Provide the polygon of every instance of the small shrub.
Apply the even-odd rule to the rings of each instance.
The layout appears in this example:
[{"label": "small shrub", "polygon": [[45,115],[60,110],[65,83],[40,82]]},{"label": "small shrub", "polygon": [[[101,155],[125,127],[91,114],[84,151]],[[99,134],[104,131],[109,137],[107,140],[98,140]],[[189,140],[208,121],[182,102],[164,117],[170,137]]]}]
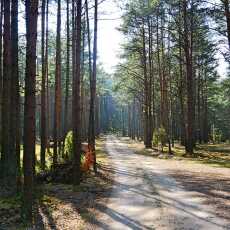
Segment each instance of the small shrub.
[{"label": "small shrub", "polygon": [[158,147],[160,140],[159,134],[158,130],[154,130],[153,135],[153,145],[154,147]]},{"label": "small shrub", "polygon": [[163,151],[163,147],[166,145],[167,141],[167,135],[166,130],[162,127],[160,127],[159,130],[159,136],[162,148],[162,152]]},{"label": "small shrub", "polygon": [[158,128],[158,129],[154,131],[153,136],[153,146],[159,147],[158,146],[160,143],[161,145],[161,149],[163,153],[163,149],[167,142],[167,135],[166,130],[162,127]]},{"label": "small shrub", "polygon": [[73,133],[71,130],[66,136],[65,140],[65,144],[64,153],[66,157],[67,155],[67,158],[72,159],[73,159]]},{"label": "small shrub", "polygon": [[213,143],[214,144],[219,143],[217,144],[221,143],[222,138],[222,134],[220,130],[219,130],[213,126],[212,129],[211,139]]},{"label": "small shrub", "polygon": [[[82,150],[81,157],[81,168],[84,172],[88,171],[90,167],[93,163],[93,152],[90,148],[85,150],[85,152],[84,154],[84,150]],[[70,160],[73,160],[74,156],[73,155],[73,133],[71,130],[67,135],[65,139],[65,146],[64,153],[66,157]]]}]

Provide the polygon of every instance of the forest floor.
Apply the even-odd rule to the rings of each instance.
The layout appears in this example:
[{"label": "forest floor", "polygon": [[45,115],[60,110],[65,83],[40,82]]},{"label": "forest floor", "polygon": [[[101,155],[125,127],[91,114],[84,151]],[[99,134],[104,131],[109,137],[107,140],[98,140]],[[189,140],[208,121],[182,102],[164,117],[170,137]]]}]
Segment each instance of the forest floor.
[{"label": "forest floor", "polygon": [[211,144],[213,143],[205,144],[203,144],[197,145],[195,149],[194,150],[196,157],[187,157],[189,156],[184,157],[184,155],[186,155],[185,151],[185,147],[179,144],[180,143],[175,143],[173,148],[172,146],[172,149],[173,155],[167,155],[168,147],[164,147],[164,152],[165,153],[161,154],[161,148],[159,147],[155,149],[146,149],[143,143],[144,142],[135,141],[128,138],[122,138],[122,141],[126,143],[128,147],[133,149],[135,153],[148,156],[154,156],[160,158],[168,159],[172,158],[177,160],[181,160],[192,161],[195,163],[200,163],[209,165],[215,167],[221,167],[230,168],[230,144],[228,143]]},{"label": "forest floor", "polygon": [[[96,149],[97,153],[98,171],[97,175],[91,172],[84,176],[83,181],[80,186],[74,189],[71,185],[65,184],[46,183],[36,186],[36,190],[35,195],[36,195],[35,216],[33,227],[28,229],[41,230],[76,230],[95,229],[92,227],[95,222],[95,206],[99,200],[105,202],[110,195],[112,178],[113,176],[111,172],[101,170],[101,167],[108,167],[108,157],[105,151],[103,138],[98,140]],[[20,214],[21,199],[20,195],[10,199],[1,197],[1,186],[0,188],[0,230],[28,230],[22,222]]]},{"label": "forest floor", "polygon": [[[207,164],[202,161],[191,159],[186,159],[177,156],[169,159],[159,159],[159,153],[152,150],[145,150],[142,143],[132,141],[127,138],[120,138],[113,136],[107,136],[97,142],[97,151],[99,167],[99,172],[97,176],[90,172],[79,187],[73,191],[72,186],[64,184],[45,184],[39,187],[37,192],[38,200],[36,212],[36,221],[33,229],[58,230],[92,230],[96,229],[113,230],[124,230],[128,229],[141,230],[171,230],[230,229],[230,169],[214,164]],[[0,229],[21,230],[19,203],[20,196],[12,200],[0,199]]]},{"label": "forest floor", "polygon": [[101,139],[97,141],[97,147],[96,149],[97,153],[98,171],[97,176],[92,172],[85,176],[80,186],[75,189],[70,185],[62,184],[47,184],[42,189],[42,197],[38,205],[35,229],[40,230],[77,230],[94,229],[96,209],[95,207],[99,201],[107,202],[106,201],[110,195],[112,183],[111,182],[113,176],[111,172],[101,170],[102,167],[109,167],[108,155],[105,151],[104,144],[105,142],[102,137]]}]

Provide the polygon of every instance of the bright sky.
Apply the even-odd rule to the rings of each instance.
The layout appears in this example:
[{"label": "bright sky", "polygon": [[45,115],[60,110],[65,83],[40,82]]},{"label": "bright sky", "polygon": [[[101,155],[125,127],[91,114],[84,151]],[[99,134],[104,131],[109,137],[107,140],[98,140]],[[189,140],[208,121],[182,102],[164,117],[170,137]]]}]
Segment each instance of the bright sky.
[{"label": "bright sky", "polygon": [[[103,63],[105,70],[109,73],[113,73],[115,64],[118,64],[119,60],[118,56],[120,49],[120,45],[123,39],[122,34],[116,29],[120,26],[121,22],[121,13],[117,5],[114,0],[106,0],[101,4],[99,6],[99,19],[107,19],[105,20],[99,20],[98,29],[98,52],[99,60]],[[117,20],[112,20],[115,19]]]},{"label": "bright sky", "polygon": [[[99,60],[103,63],[105,70],[109,73],[113,73],[114,69],[113,67],[119,62],[119,57],[117,56],[121,50],[120,45],[124,38],[120,32],[117,29],[121,23],[121,19],[116,20],[105,20],[99,21],[98,48],[99,56]],[[115,0],[105,0],[99,7],[99,11],[100,15],[99,18],[112,19],[120,18],[121,14],[120,10]],[[216,57],[219,61],[219,65],[217,69],[218,72],[222,78],[227,76],[226,75],[228,65],[223,58],[222,54],[218,53]],[[219,3],[219,0],[213,0],[217,3]]]},{"label": "bright sky", "polygon": [[[125,37],[116,29],[120,26],[121,22],[121,16],[122,12],[121,12],[117,2],[120,2],[117,0],[104,0],[99,6],[98,10],[99,10],[98,35],[98,54],[99,60],[103,65],[107,73],[114,73],[114,67],[118,64],[119,60],[118,56],[121,51],[120,45]],[[219,64],[218,71],[221,76],[226,76],[227,63],[224,60],[223,56],[220,54],[218,54],[217,57],[219,60]],[[50,11],[50,15],[49,19],[50,23],[49,25],[55,33],[56,29],[56,9],[54,3],[52,10]],[[19,20],[20,26],[19,28],[21,33],[25,32],[24,18],[20,14]],[[63,4],[62,9],[64,15],[67,7]],[[20,12],[24,12],[24,7],[21,3],[20,8]],[[66,27],[65,26],[65,16],[62,22],[63,23],[62,28]],[[92,18],[94,12],[92,8],[90,13]],[[40,18],[39,20],[38,30],[40,31]],[[91,21],[91,29],[93,29],[93,21]]]}]

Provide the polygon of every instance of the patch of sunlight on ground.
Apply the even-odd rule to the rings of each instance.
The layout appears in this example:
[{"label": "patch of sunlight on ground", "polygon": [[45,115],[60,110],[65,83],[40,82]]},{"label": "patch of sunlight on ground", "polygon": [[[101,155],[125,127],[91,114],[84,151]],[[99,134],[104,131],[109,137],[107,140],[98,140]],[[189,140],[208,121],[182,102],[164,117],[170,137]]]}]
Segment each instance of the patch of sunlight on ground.
[{"label": "patch of sunlight on ground", "polygon": [[[222,143],[218,144],[205,144],[197,145],[194,151],[194,153],[198,156],[195,158],[189,158],[190,161],[197,162],[207,164],[209,164],[215,167],[223,167],[230,168],[230,144]],[[175,145],[173,149],[174,154],[178,157],[182,157],[185,153],[185,148],[179,144],[175,144]]]},{"label": "patch of sunlight on ground", "polygon": [[104,164],[108,163],[108,156],[104,149],[104,143],[105,143],[103,138],[98,138],[96,141],[96,150],[97,162],[100,164]]},{"label": "patch of sunlight on ground", "polygon": [[[185,154],[185,147],[176,142],[175,143],[173,148],[172,146],[172,150],[175,157],[171,159],[180,160],[185,160],[190,162],[191,163],[197,163],[208,164],[214,167],[223,167],[230,168],[230,144],[225,143],[215,144],[205,144],[197,145],[194,151],[194,153],[198,156],[196,157],[190,157],[192,158],[187,157],[183,157]],[[129,148],[130,148],[137,154],[149,156],[157,156],[161,154],[160,146],[156,147],[152,149],[146,149],[143,142],[142,142],[135,140],[130,140],[132,139],[125,137],[120,138],[120,139],[123,143],[127,144]],[[164,153],[167,153],[168,149],[167,145],[165,148],[164,146]]]},{"label": "patch of sunlight on ground", "polygon": [[146,149],[144,145],[144,142],[142,141],[133,140],[129,138],[125,137],[121,137],[123,138],[120,138],[122,142],[126,143],[128,146],[130,148],[137,154],[148,156],[153,156],[158,152],[154,149]]}]

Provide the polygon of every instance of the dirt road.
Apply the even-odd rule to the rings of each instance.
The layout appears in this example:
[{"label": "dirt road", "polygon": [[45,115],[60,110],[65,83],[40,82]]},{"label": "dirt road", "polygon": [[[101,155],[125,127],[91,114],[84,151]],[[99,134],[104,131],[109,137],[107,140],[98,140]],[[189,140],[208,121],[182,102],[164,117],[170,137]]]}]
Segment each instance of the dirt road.
[{"label": "dirt road", "polygon": [[106,204],[97,205],[101,216],[97,219],[96,229],[122,230],[131,229],[137,230],[142,229],[172,230],[189,229],[193,230],[200,229],[216,230],[221,229],[230,229],[230,170],[210,167],[205,165],[193,164],[185,161],[167,160],[162,160],[147,156],[134,154],[134,151],[128,148],[126,143],[113,136],[108,136],[106,140],[106,150],[109,155],[114,168],[114,174],[115,181],[111,196]]}]

